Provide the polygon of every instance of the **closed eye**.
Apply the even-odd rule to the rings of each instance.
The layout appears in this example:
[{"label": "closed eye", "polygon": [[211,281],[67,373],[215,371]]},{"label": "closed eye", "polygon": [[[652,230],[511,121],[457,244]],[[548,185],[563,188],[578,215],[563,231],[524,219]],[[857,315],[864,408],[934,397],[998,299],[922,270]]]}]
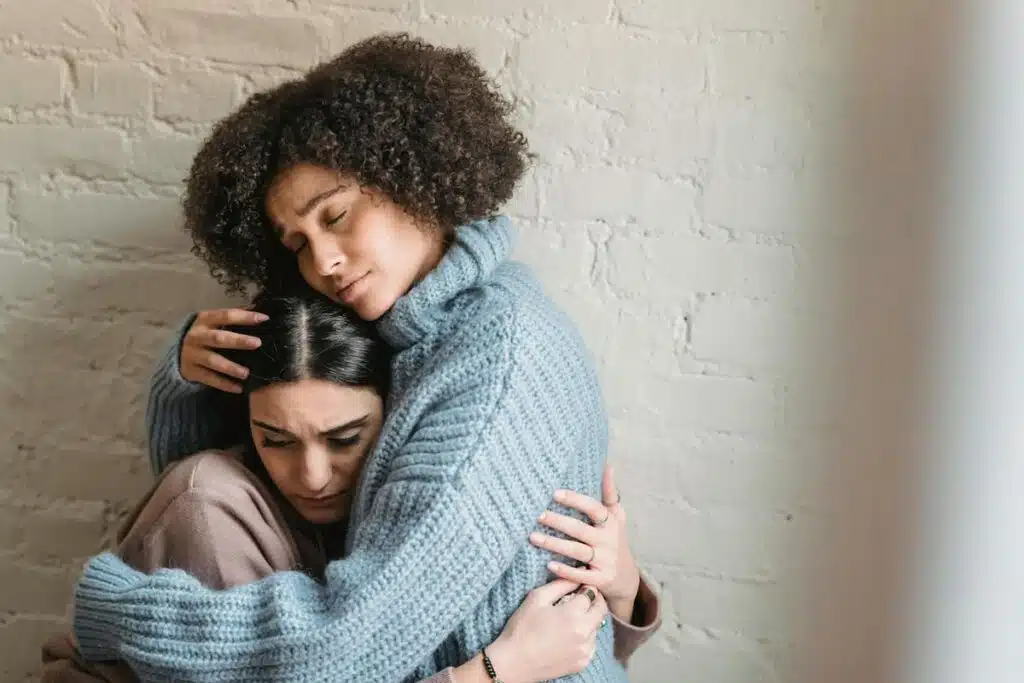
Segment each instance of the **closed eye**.
[{"label": "closed eye", "polygon": [[347,211],[343,211],[335,217],[326,219],[326,226],[332,226],[339,222],[347,215]]},{"label": "closed eye", "polygon": [[264,436],[262,442],[262,446],[268,448],[285,448],[294,444],[294,440],[278,440],[272,439],[268,436]]},{"label": "closed eye", "polygon": [[360,436],[358,433],[348,437],[341,438],[337,437],[332,437],[328,438],[328,442],[331,447],[339,450],[352,447],[356,445],[360,442]]}]

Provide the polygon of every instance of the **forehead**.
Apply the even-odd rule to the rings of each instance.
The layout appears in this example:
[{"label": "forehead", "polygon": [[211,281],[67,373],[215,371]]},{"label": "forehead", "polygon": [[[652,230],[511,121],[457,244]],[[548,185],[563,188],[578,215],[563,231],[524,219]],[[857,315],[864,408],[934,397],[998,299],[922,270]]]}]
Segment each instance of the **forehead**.
[{"label": "forehead", "polygon": [[371,388],[345,386],[322,380],[298,380],[300,381],[273,384],[252,392],[249,397],[250,418],[292,431],[324,431],[369,414],[376,415],[382,411],[382,401]]},{"label": "forehead", "polygon": [[355,187],[355,179],[350,175],[328,168],[311,164],[299,164],[280,173],[271,184],[266,195],[266,211],[277,222],[294,216],[314,198],[343,184]]}]

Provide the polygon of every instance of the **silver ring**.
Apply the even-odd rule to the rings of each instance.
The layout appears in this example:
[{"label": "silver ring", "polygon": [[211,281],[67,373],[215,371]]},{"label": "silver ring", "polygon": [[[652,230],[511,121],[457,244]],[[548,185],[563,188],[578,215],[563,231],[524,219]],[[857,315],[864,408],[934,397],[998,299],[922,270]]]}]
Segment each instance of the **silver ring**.
[{"label": "silver ring", "polygon": [[590,548],[591,552],[591,556],[587,562],[585,563],[590,566],[593,562],[595,558],[596,554],[596,549],[592,546],[586,546]]},{"label": "silver ring", "polygon": [[605,525],[608,521],[610,518],[610,511],[606,509],[606,514],[604,519],[595,522],[595,526],[599,527]]},{"label": "silver ring", "polygon": [[596,594],[593,588],[587,588],[584,592],[585,597],[587,597],[590,602],[591,607],[596,601]]}]

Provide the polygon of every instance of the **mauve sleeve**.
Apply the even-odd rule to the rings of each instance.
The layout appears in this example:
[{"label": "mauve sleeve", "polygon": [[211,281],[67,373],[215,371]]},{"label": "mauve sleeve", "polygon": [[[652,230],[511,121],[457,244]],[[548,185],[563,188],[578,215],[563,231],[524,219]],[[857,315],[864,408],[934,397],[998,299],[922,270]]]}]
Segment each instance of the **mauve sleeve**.
[{"label": "mauve sleeve", "polygon": [[454,673],[454,669],[450,668],[446,668],[445,670],[441,671],[426,679],[422,679],[416,683],[455,683]]},{"label": "mauve sleeve", "polygon": [[661,614],[659,598],[646,580],[642,576],[637,596],[632,621],[628,623],[612,615],[614,631],[614,653],[617,660],[625,666],[628,660],[659,628],[661,624]]}]

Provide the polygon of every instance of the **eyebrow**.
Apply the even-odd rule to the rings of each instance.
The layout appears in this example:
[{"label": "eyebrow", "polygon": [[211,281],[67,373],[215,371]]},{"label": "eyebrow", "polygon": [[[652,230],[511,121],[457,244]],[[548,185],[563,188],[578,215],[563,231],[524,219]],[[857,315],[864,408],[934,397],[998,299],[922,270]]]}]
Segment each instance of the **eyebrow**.
[{"label": "eyebrow", "polygon": [[[364,426],[368,421],[370,416],[368,414],[348,422],[328,429],[320,433],[320,436],[324,436],[328,437],[336,435],[337,433]],[[258,420],[252,419],[253,424],[271,432],[286,436],[294,437],[295,436],[286,430]]]},{"label": "eyebrow", "polygon": [[302,207],[297,212],[298,217],[306,217],[316,206],[330,197],[349,188],[348,183],[341,183],[336,187],[321,193],[312,198]]}]

